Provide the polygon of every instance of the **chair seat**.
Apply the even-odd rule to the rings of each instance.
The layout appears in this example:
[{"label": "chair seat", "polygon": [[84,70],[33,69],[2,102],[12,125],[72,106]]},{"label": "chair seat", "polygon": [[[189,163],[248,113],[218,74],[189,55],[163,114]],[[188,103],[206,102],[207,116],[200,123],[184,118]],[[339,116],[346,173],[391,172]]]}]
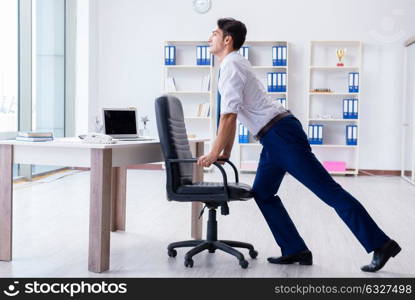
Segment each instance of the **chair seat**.
[{"label": "chair seat", "polygon": [[[181,185],[177,190],[177,194],[193,194],[197,195],[206,194],[223,194],[224,187],[223,183],[219,182],[197,182],[190,185]],[[242,183],[228,183],[229,191],[230,195],[229,196],[230,200],[247,200],[253,197],[252,189],[249,185]]]}]

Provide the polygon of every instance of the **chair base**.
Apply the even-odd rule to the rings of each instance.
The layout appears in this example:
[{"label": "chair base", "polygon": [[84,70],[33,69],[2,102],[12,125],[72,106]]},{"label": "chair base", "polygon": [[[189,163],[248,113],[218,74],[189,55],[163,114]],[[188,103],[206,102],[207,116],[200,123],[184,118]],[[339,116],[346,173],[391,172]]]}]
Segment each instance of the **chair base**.
[{"label": "chair base", "polygon": [[188,247],[194,247],[186,253],[185,258],[184,265],[187,267],[193,267],[193,261],[192,257],[201,252],[207,249],[210,253],[214,253],[218,249],[223,251],[234,256],[238,259],[240,266],[244,269],[248,267],[249,263],[245,259],[243,254],[237,250],[232,247],[235,247],[249,249],[249,254],[251,258],[257,258],[258,253],[251,244],[235,241],[220,240],[218,241],[196,240],[191,240],[187,241],[175,242],[168,245],[168,254],[170,257],[174,257],[178,254],[175,248]]},{"label": "chair base", "polygon": [[217,240],[217,230],[216,211],[216,207],[210,207],[209,212],[209,216],[207,230],[207,240],[192,240],[175,242],[168,245],[168,254],[170,257],[174,257],[178,254],[175,248],[188,247],[194,247],[186,253],[184,264],[187,267],[193,267],[193,261],[192,257],[201,252],[207,249],[210,253],[214,253],[218,249],[234,256],[238,259],[240,266],[245,269],[250,264],[245,259],[242,253],[233,248],[233,247],[249,249],[249,254],[251,258],[257,258],[258,253],[251,244],[237,241],[221,240]]}]

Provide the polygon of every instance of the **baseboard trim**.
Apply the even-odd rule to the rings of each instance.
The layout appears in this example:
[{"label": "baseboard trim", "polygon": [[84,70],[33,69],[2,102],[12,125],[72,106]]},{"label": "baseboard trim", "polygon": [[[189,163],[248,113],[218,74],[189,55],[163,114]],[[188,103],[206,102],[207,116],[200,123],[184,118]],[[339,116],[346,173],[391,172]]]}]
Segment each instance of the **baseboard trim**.
[{"label": "baseboard trim", "polygon": [[365,176],[373,176],[371,175],[379,176],[383,176],[385,175],[390,176],[399,176],[401,175],[401,171],[399,170],[378,170],[364,169],[360,169],[358,175]]}]

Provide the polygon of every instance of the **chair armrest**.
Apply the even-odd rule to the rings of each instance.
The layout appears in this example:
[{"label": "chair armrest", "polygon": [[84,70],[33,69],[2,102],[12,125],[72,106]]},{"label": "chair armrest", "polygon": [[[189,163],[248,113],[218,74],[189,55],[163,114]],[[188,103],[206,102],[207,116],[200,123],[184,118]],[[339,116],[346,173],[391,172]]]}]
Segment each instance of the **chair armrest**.
[{"label": "chair armrest", "polygon": [[[215,162],[213,164],[219,169],[221,173],[223,178],[223,183],[226,191],[229,195],[228,190],[228,184],[227,175],[224,169],[219,163]],[[167,158],[166,163],[170,164],[173,163],[195,163],[199,160],[196,158],[188,158],[186,159],[168,159]]]},{"label": "chair armrest", "polygon": [[235,175],[235,182],[237,183],[239,182],[239,178],[237,169],[235,165],[228,159],[223,158],[221,159],[216,160],[218,161],[222,161],[227,163],[231,166],[234,171]]}]

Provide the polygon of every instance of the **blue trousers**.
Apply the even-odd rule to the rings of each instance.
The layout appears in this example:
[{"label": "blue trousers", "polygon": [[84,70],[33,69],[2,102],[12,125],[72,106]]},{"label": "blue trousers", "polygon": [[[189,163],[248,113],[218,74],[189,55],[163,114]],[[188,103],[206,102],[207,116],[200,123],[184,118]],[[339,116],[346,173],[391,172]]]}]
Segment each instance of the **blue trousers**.
[{"label": "blue trousers", "polygon": [[263,146],[257,171],[253,186],[254,198],[268,224],[277,243],[280,247],[282,255],[288,255],[308,249],[283,205],[277,193],[286,171],[303,184],[328,205],[332,207],[357,238],[368,253],[383,245],[389,238],[377,225],[362,205],[336,182],[333,179],[313,154],[305,133],[298,119],[290,115],[277,122],[259,141]]}]

